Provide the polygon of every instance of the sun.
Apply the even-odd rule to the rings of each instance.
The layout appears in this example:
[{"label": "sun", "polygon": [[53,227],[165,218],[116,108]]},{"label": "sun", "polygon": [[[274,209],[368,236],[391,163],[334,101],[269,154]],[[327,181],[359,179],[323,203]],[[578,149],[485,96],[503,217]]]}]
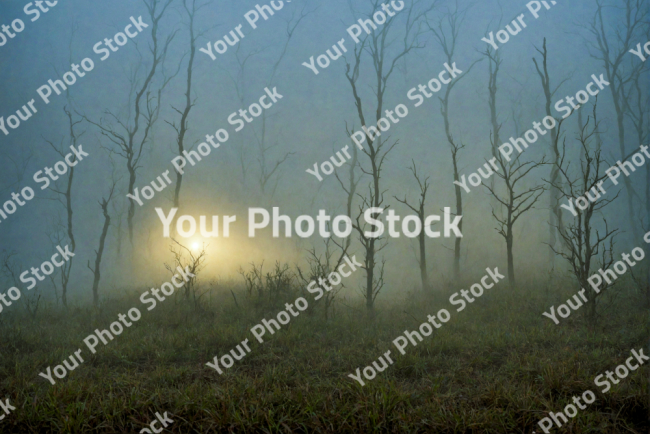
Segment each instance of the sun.
[{"label": "sun", "polygon": [[201,245],[197,242],[193,242],[195,243],[192,243],[191,248],[192,246],[192,250],[198,250],[200,246]]}]

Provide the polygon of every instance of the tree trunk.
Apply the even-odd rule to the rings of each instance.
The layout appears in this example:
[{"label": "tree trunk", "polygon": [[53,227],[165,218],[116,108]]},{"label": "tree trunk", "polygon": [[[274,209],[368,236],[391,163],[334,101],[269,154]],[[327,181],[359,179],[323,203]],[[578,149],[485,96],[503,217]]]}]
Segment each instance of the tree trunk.
[{"label": "tree trunk", "polygon": [[[460,268],[461,246],[462,238],[456,237],[455,241],[454,256],[454,278],[456,283],[458,283],[460,279]],[[463,216],[462,197],[462,193],[459,185],[455,183],[456,207],[456,216]],[[455,152],[452,153],[454,174],[454,180],[458,182],[460,181],[457,162],[457,156]],[[460,232],[462,233],[463,225],[462,218],[458,226]]]},{"label": "tree trunk", "polygon": [[99,247],[96,252],[96,256],[94,269],[90,270],[94,272],[93,288],[92,286],[93,298],[93,304],[96,309],[99,303],[98,291],[98,287],[100,279],[100,268],[107,235],[110,223],[110,217],[107,209],[108,201],[103,201],[102,207],[104,218],[104,223],[99,243]]},{"label": "tree trunk", "polygon": [[513,232],[512,225],[509,225],[508,231],[506,239],[507,251],[508,271],[508,275],[509,283],[510,287],[514,289],[516,284],[515,277],[514,265],[513,246]]},{"label": "tree trunk", "polygon": [[[614,82],[610,81],[611,85],[610,88],[614,101],[614,105],[617,115],[617,123],[620,155],[621,161],[626,157],[625,144],[625,138],[624,113],[617,95],[618,93],[614,88]],[[627,204],[630,227],[635,240],[640,239],[640,233],[638,225],[635,220],[634,205],[634,192],[632,184],[628,176],[624,176],[623,180],[625,187],[627,199]]]},{"label": "tree trunk", "polygon": [[[551,132],[551,137],[552,167],[550,177],[550,182],[551,186],[550,193],[549,226],[549,261],[552,267],[554,267],[555,261],[555,254],[554,249],[557,242],[557,233],[563,231],[561,216],[561,210],[559,201],[560,195],[558,187],[560,180],[560,172],[557,166],[559,159],[559,149],[558,144],[559,136],[555,128]],[[551,109],[553,94],[550,87],[550,77],[548,71],[548,65],[547,61],[548,53],[546,46],[546,38],[544,38],[543,45],[543,49],[538,51],[542,56],[542,68],[540,69],[535,57],[533,60],[541,80],[545,96],[545,110],[547,116],[552,116]]]},{"label": "tree trunk", "polygon": [[[194,30],[195,3],[192,6],[192,11],[186,8],[189,16],[190,38],[190,53],[187,70],[187,74],[186,91],[185,95],[186,99],[186,105],[181,117],[178,133],[178,138],[177,142],[178,146],[178,153],[182,158],[184,149],[184,140],[187,130],[187,119],[192,106],[191,96],[192,80],[193,66],[196,50]],[[183,179],[183,175],[177,171],[176,176],[176,183],[173,202],[175,208],[180,208],[180,193]]]},{"label": "tree trunk", "polygon": [[374,312],[374,267],[375,263],[374,259],[375,253],[375,246],[374,248],[375,239],[370,239],[366,251],[365,266],[366,264],[366,305],[368,313],[372,318]]},{"label": "tree trunk", "polygon": [[[425,233],[424,228],[419,235],[420,266],[421,279],[422,285],[422,291],[425,293],[429,293],[430,291],[428,276],[426,255],[425,242]],[[420,214],[420,219],[424,226],[424,216]]]},{"label": "tree trunk", "polygon": [[[135,213],[135,202],[132,198],[129,202],[129,206],[128,210],[127,221],[129,236],[129,240],[132,246],[133,244],[133,237],[134,227],[133,221]],[[136,181],[136,172],[134,168],[128,163],[129,179],[128,191],[133,192]]]},{"label": "tree trunk", "polygon": [[[73,211],[72,208],[71,193],[74,171],[74,167],[70,167],[70,173],[68,179],[68,183],[65,195],[66,200],[67,220],[67,231],[72,247],[72,252],[75,252],[76,243],[74,238],[72,222]],[[62,293],[61,298],[63,306],[67,309],[67,288],[72,265],[73,258],[70,258],[69,262],[62,268]],[[76,161],[76,156],[72,161]]]}]

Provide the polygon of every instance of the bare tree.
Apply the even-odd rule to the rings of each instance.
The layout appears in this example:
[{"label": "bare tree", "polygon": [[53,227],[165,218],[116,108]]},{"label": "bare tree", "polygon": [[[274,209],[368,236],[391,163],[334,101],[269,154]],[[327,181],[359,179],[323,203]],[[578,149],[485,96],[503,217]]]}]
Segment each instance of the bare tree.
[{"label": "bare tree", "polygon": [[[244,58],[240,53],[241,45],[240,43],[235,50],[235,55],[238,65],[236,77],[232,75],[230,68],[222,68],[229,76],[234,86],[240,106],[245,106],[246,97],[245,88],[245,74],[247,62],[252,58],[263,51],[262,47],[251,50]],[[240,168],[242,176],[242,181],[244,185],[246,184],[249,167],[249,165],[246,160],[249,154],[245,141],[240,134],[239,139],[241,142],[236,148],[238,153]]]},{"label": "bare tree", "polygon": [[[267,129],[267,122],[273,115],[269,115],[266,110],[262,112],[259,133],[253,129],[254,138],[257,143],[258,183],[261,193],[265,196],[270,186],[271,197],[274,195],[279,181],[279,171],[281,167],[296,152],[285,152],[282,157],[270,161],[270,152],[279,145],[279,139],[272,141],[269,137]],[[271,87],[274,82],[278,69],[284,58],[295,32],[301,23],[312,11],[307,11],[307,4],[305,4],[297,15],[295,9],[290,19],[286,23],[286,38],[276,59],[271,69],[271,73],[265,81],[266,87]],[[243,56],[239,53],[241,45],[237,45],[235,57],[239,65],[236,76],[231,75],[230,70],[226,70],[234,85],[241,105],[245,105],[245,74],[247,62],[252,58],[265,50],[263,49],[255,49]],[[240,164],[244,183],[249,169],[245,158],[251,153],[243,142],[238,148]],[[259,71],[255,71],[258,76]]]},{"label": "bare tree", "polygon": [[[320,255],[317,253],[315,248],[308,250],[307,262],[309,267],[308,271],[304,273],[300,267],[296,266],[297,271],[304,288],[311,282],[321,279],[326,281],[329,275],[336,270],[343,262],[347,253],[344,247],[335,262],[333,258],[334,253],[330,246],[333,239],[329,238],[324,241],[325,245],[324,253]],[[325,320],[329,320],[329,313],[338,294],[346,285],[342,284],[337,287],[333,287],[329,290],[323,292],[323,296],[317,299],[315,303],[320,303],[322,299],[324,310]],[[336,244],[339,248],[342,246]]]},{"label": "bare tree", "polygon": [[[459,172],[459,152],[466,146],[454,139],[451,129],[449,113],[449,104],[451,92],[457,83],[469,74],[475,65],[483,59],[479,59],[471,64],[463,74],[456,77],[447,85],[444,97],[440,98],[441,108],[441,113],[443,117],[446,137],[450,147],[455,185],[456,209],[455,216],[463,216],[463,206]],[[459,10],[457,0],[453,11],[448,10],[444,18],[440,20],[435,28],[427,21],[427,25],[444,52],[448,64],[452,64],[458,37],[469,7],[463,10]],[[457,283],[460,278],[460,262],[462,237],[456,237],[454,251],[454,278]],[[461,219],[457,228],[462,232],[463,223]],[[496,72],[494,78],[496,86]]]},{"label": "bare tree", "polygon": [[[550,146],[552,162],[551,163],[550,185],[549,244],[550,248],[549,255],[551,266],[554,266],[555,256],[555,249],[558,241],[557,232],[562,232],[564,229],[560,204],[560,190],[558,186],[561,180],[558,162],[560,157],[559,143],[560,142],[559,128],[551,130],[551,141]],[[554,90],[551,90],[551,81],[548,69],[548,52],[546,44],[546,38],[544,38],[542,50],[535,48],[542,56],[542,66],[541,69],[536,58],[532,58],[537,71],[540,77],[545,97],[545,107],[547,116],[552,116],[551,111],[552,100],[555,94],[564,83],[570,79],[570,76],[564,79],[556,86]]]},{"label": "bare tree", "polygon": [[[634,126],[637,138],[638,146],[647,145],[648,139],[650,135],[650,97],[648,96],[647,79],[649,69],[641,62],[631,68],[629,84],[628,88],[622,85],[621,92],[621,97],[624,104],[626,113]],[[645,219],[639,215],[639,225],[643,228],[644,232],[650,230],[650,165],[646,165],[645,169],[646,177],[645,182],[644,201],[639,197],[639,202],[645,202]],[[646,289],[647,300],[650,301],[650,267],[645,267],[645,283],[641,283],[639,278],[632,273],[633,278],[637,284],[637,287]],[[650,29],[647,36],[650,36]]]},{"label": "bare tree", "polygon": [[194,276],[188,278],[185,282],[183,295],[186,301],[192,300],[195,310],[199,310],[201,299],[204,294],[198,294],[197,276],[203,267],[207,256],[204,243],[196,253],[176,240],[171,238],[170,249],[174,258],[174,263],[171,265],[165,263],[165,268],[173,274],[177,273],[176,266],[188,271]]},{"label": "bare tree", "polygon": [[[75,252],[76,244],[73,228],[72,188],[77,160],[77,156],[73,154],[66,176],[60,175],[58,180],[48,189],[57,194],[56,198],[66,210],[65,224],[61,222],[60,215],[50,236],[53,245],[60,245],[67,241],[71,246],[71,251]],[[62,138],[61,143],[57,146],[50,140],[44,139],[61,158],[67,157],[69,147],[62,144],[66,141],[75,149],[86,131],[77,132],[76,127],[82,123],[82,119],[74,119],[72,112],[73,102],[69,88],[65,88],[67,104],[63,109],[68,121],[68,137]],[[67,308],[67,293],[73,261],[71,257],[60,269],[61,299],[63,306]],[[79,26],[77,22],[72,22],[69,43],[69,62],[73,64],[73,41]],[[56,286],[53,276],[50,276],[52,283]]]},{"label": "bare tree", "polygon": [[[498,156],[498,147],[501,143],[500,132],[502,125],[498,120],[497,103],[498,77],[502,61],[499,50],[494,50],[492,46],[488,45],[485,52],[481,53],[488,59],[488,104],[490,111],[490,121],[492,129],[491,154],[493,158]],[[490,186],[494,188],[496,179],[495,177],[490,177]],[[500,28],[501,18],[498,25]]]},{"label": "bare tree", "polygon": [[[363,52],[367,53],[371,59],[376,83],[372,88],[375,98],[376,111],[372,124],[377,124],[383,115],[384,98],[388,81],[400,60],[412,51],[424,47],[418,40],[421,33],[420,28],[423,20],[437,3],[432,1],[428,7],[420,7],[422,1],[414,1],[399,15],[387,18],[381,29],[374,30],[372,34],[366,36],[354,49],[353,66],[346,57],[346,76],[350,84],[358,116],[362,127],[368,125],[363,109],[363,103],[358,91],[361,60]],[[366,273],[365,290],[363,294],[366,300],[366,307],[371,317],[374,312],[374,302],[384,284],[384,260],[379,269],[379,273],[375,275],[376,255],[387,245],[379,238],[366,236],[365,224],[361,224],[360,219],[366,208],[382,208],[384,204],[384,192],[381,185],[381,173],[385,159],[398,143],[397,140],[387,147],[388,139],[384,139],[378,134],[373,138],[367,133],[365,145],[361,152],[366,156],[368,167],[359,162],[359,168],[364,174],[372,177],[365,195],[358,194],[361,202],[354,226],[359,235],[359,239],[365,252],[363,268]],[[405,16],[405,26],[402,43],[397,50],[390,50],[389,34],[396,20],[396,16]],[[366,16],[370,17],[380,9],[382,3],[378,0],[371,0],[372,11]]]},{"label": "bare tree", "polygon": [[[631,68],[632,71],[630,75],[629,85],[627,90],[624,85],[621,89],[621,98],[625,108],[625,112],[633,124],[636,133],[637,143],[639,147],[647,144],[650,133],[650,98],[648,94],[647,81],[647,76],[650,69],[644,67],[645,64],[637,64],[636,67]],[[650,231],[650,165],[646,165],[645,204],[646,220],[639,221],[640,225]],[[642,83],[644,77],[646,80]]]},{"label": "bare tree", "polygon": [[[196,14],[211,2],[207,2],[197,6],[197,0],[183,0],[182,3],[188,18],[189,36],[189,58],[187,66],[187,72],[185,98],[185,105],[181,110],[173,106],[171,107],[181,116],[178,127],[175,122],[166,122],[173,127],[177,134],[177,147],[178,155],[183,157],[185,149],[185,137],[189,128],[188,119],[191,110],[196,102],[196,98],[192,99],[192,87],[193,71],[196,52],[196,42],[207,30],[197,33],[195,30],[195,22]],[[173,207],[180,208],[180,196],[183,178],[183,174],[176,170],[176,182],[173,200]]]},{"label": "bare tree", "polygon": [[[559,233],[563,240],[563,248],[559,251],[554,249],[555,253],[566,260],[582,288],[588,288],[588,279],[592,272],[592,262],[598,261],[597,268],[608,269],[615,262],[613,258],[614,239],[618,229],[609,230],[606,218],[602,217],[604,228],[603,232],[594,228],[594,214],[599,212],[610,204],[618,197],[618,193],[610,198],[601,197],[594,201],[590,201],[585,209],[575,208],[576,216],[572,221],[566,224],[565,229]],[[607,177],[604,169],[608,166],[601,156],[601,149],[592,150],[590,143],[600,125],[590,116],[580,130],[578,140],[584,156],[575,175],[571,164],[567,159],[566,138],[563,142],[558,166],[562,182],[556,185],[561,199],[578,197],[585,192],[591,192],[595,197],[603,180]],[[596,312],[598,299],[611,285],[606,282],[599,292],[588,291],[587,296],[591,304],[590,309],[586,310],[587,316],[592,324],[596,321]],[[597,106],[594,105],[594,114]]]},{"label": "bare tree", "polygon": [[276,261],[270,272],[263,273],[263,262],[258,267],[255,263],[251,263],[252,271],[246,272],[240,267],[239,273],[244,279],[248,298],[252,297],[253,294],[257,293],[256,307],[261,309],[276,308],[283,305],[284,301],[290,296],[295,296],[297,288],[295,284],[296,280],[296,275],[292,271],[288,264]]},{"label": "bare tree", "polygon": [[426,251],[426,247],[425,243],[426,239],[424,227],[425,217],[425,205],[427,192],[430,185],[428,177],[423,180],[420,175],[418,175],[414,160],[412,160],[412,165],[410,169],[420,188],[420,198],[417,206],[414,206],[408,203],[406,195],[403,200],[396,197],[394,198],[408,207],[417,214],[422,226],[422,229],[418,235],[419,251],[419,256],[418,263],[420,270],[422,289],[423,293],[431,293],[431,288],[429,282],[428,273]]},{"label": "bare tree", "polygon": [[505,189],[505,194],[500,194],[492,185],[483,184],[501,206],[502,212],[497,213],[493,206],[492,214],[497,223],[497,232],[504,238],[506,243],[509,284],[513,289],[516,285],[514,262],[514,225],[520,217],[533,208],[545,190],[544,186],[525,187],[519,191],[517,183],[525,183],[524,179],[528,176],[531,171],[546,164],[544,157],[539,161],[533,161],[521,162],[521,152],[512,161],[507,161],[499,152],[496,157],[496,162],[502,171],[495,171],[496,177],[502,179]]},{"label": "bare tree", "polygon": [[[99,122],[90,121],[84,116],[86,120],[100,129],[101,134],[107,138],[115,147],[108,152],[124,158],[128,175],[128,191],[133,193],[137,177],[137,172],[141,165],[144,147],[148,142],[160,110],[162,92],[169,82],[178,72],[169,76],[164,73],[164,64],[169,46],[176,35],[176,31],[172,32],[161,46],[158,39],[159,24],[167,9],[173,0],[143,0],[151,20],[151,37],[152,41],[149,47],[151,55],[150,65],[142,82],[139,78],[139,66],[133,70],[130,78],[131,88],[128,99],[129,114],[127,119],[122,119],[111,111],[106,109],[105,114],[109,120],[101,118]],[[135,201],[131,200],[128,209],[127,220],[130,242],[133,243],[133,234],[135,210]],[[153,89],[154,78],[159,67],[163,70],[162,82],[157,89]],[[141,60],[140,65],[145,64]]]},{"label": "bare tree", "polygon": [[[272,144],[268,144],[267,133],[267,112],[263,110],[262,117],[262,123],[259,135],[255,134],[258,147],[259,182],[262,194],[266,194],[267,185],[272,178],[277,172],[281,165],[285,163],[295,152],[286,152],[283,157],[278,159],[272,164],[267,163],[267,153],[278,145],[278,141]],[[305,4],[296,18],[295,10],[291,17],[286,23],[286,40],[282,48],[281,52],[273,66],[270,76],[267,81],[269,88],[273,84],[278,68],[286,54],[288,46],[292,38],[294,33],[304,18],[311,13],[306,11],[307,4]],[[274,185],[272,189],[271,196],[273,196],[277,187],[280,178],[276,176]]]},{"label": "bare tree", "polygon": [[[71,251],[74,252],[76,247],[76,243],[73,230],[73,219],[72,190],[75,168],[76,164],[70,166],[66,176],[59,176],[60,180],[55,185],[49,189],[58,195],[57,199],[64,207],[66,211],[66,222],[64,226],[67,237],[71,246]],[[67,309],[67,292],[70,275],[73,262],[73,257],[61,267],[61,299],[63,304]],[[77,133],[74,128],[83,121],[75,120],[66,105],[64,111],[68,119],[69,133],[69,142],[76,150],[78,142],[85,132]],[[56,147],[53,142],[46,140],[53,150],[63,158],[67,155],[67,148],[61,145]],[[55,234],[57,245],[63,242],[63,238]],[[72,163],[76,163],[78,158],[73,154],[72,159]],[[63,186],[59,186],[62,182]]]},{"label": "bare tree", "polygon": [[23,265],[18,261],[16,257],[19,254],[15,251],[7,251],[3,249],[2,256],[0,257],[0,261],[2,268],[2,274],[4,274],[7,279],[11,281],[11,283],[14,287],[18,287],[20,284],[19,276],[23,273]]},{"label": "bare tree", "polygon": [[93,306],[98,309],[99,303],[99,298],[98,291],[101,275],[100,270],[102,258],[105,246],[105,243],[110,224],[111,218],[108,212],[108,206],[113,196],[117,182],[114,178],[107,198],[105,196],[99,203],[104,219],[102,230],[99,241],[99,245],[97,250],[95,250],[95,258],[94,269],[90,264],[90,260],[88,260],[87,266],[94,276],[92,289],[93,299]]},{"label": "bare tree", "polygon": [[[13,286],[16,287],[20,286],[19,276],[22,274],[23,270],[22,264],[16,259],[17,253],[14,251],[8,252],[3,250],[2,256],[0,258],[0,264],[2,268],[2,273],[11,281]],[[23,299],[24,307],[32,321],[35,320],[38,312],[41,295],[38,288],[36,288],[33,293],[25,295]]]},{"label": "bare tree", "polygon": [[241,266],[238,272],[242,277],[244,279],[247,292],[247,296],[250,298],[256,293],[258,301],[262,300],[264,294],[263,265],[264,267],[263,261],[259,267],[254,263],[251,263],[251,271],[246,272]]},{"label": "bare tree", "polygon": [[[587,28],[596,41],[587,41],[591,56],[602,63],[612,96],[616,117],[620,157],[622,159],[626,157],[625,136],[625,108],[624,87],[634,77],[634,72],[623,72],[623,62],[636,39],[647,33],[647,17],[650,12],[647,0],[622,0],[622,8],[625,16],[623,26],[616,26],[611,32],[606,29],[603,14],[605,6],[602,0],[596,0],[597,7],[592,22]],[[629,177],[623,177],[627,198],[627,205],[630,224],[634,237],[638,238],[640,234],[639,225],[635,219],[634,202],[635,191]]]}]

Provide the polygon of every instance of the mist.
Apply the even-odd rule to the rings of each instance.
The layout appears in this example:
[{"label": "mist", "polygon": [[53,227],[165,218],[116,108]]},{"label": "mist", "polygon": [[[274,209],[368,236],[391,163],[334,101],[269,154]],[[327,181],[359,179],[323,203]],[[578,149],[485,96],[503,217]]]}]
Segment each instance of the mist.
[{"label": "mist", "polygon": [[[115,306],[171,280],[178,268],[193,270],[195,277],[181,288],[196,312],[248,312],[244,315],[270,314],[254,296],[264,283],[277,282],[268,300],[301,293],[309,302],[315,291],[307,285],[355,257],[362,265],[326,296],[324,321],[336,323],[341,311],[393,328],[412,317],[411,306],[441,304],[450,294],[480,281],[490,269],[505,275],[487,297],[508,297],[508,309],[537,309],[536,319],[560,328],[540,314],[582,289],[594,290],[583,300],[594,305],[583,320],[592,327],[597,316],[614,320],[615,310],[599,300],[619,300],[642,308],[650,281],[644,259],[628,265],[615,286],[602,273],[635,250],[648,253],[650,156],[648,152],[648,2],[644,0],[569,2],[491,0],[482,2],[425,0],[381,2],[363,0],[240,2],[177,0],[116,1],[108,2],[2,2],[0,52],[2,170],[0,174],[0,229],[3,293],[16,286],[26,306],[5,306],[2,316],[44,313],[94,308],[101,319]],[[74,253],[59,267],[52,256],[66,246]],[[374,217],[385,227],[380,236],[372,236]],[[46,260],[56,264],[49,274]]]}]

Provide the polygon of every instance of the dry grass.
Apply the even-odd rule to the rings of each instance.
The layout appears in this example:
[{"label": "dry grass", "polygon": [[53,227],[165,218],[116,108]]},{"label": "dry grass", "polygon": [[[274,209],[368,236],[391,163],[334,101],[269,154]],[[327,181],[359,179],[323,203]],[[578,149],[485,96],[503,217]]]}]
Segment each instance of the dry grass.
[{"label": "dry grass", "polygon": [[[0,328],[0,398],[8,397],[17,409],[0,423],[0,432],[41,433],[139,432],[159,412],[167,411],[175,421],[165,432],[188,433],[369,433],[531,433],[547,411],[561,411],[571,398],[590,388],[598,399],[555,433],[648,433],[648,366],[639,369],[603,396],[592,382],[595,376],[623,362],[631,349],[648,345],[647,303],[637,291],[622,289],[614,304],[602,311],[604,315],[597,327],[591,331],[577,312],[557,326],[540,314],[575,293],[574,287],[554,288],[549,293],[532,283],[515,292],[497,287],[459,313],[448,303],[448,295],[437,294],[432,301],[414,295],[409,302],[381,302],[374,321],[366,320],[362,309],[338,305],[336,315],[326,323],[319,314],[302,314],[262,344],[256,342],[248,330],[263,319],[273,317],[278,308],[246,300],[242,291],[237,292],[240,309],[235,307],[229,288],[223,288],[200,313],[179,299],[168,300],[149,313],[136,297],[104,303],[101,315],[80,307],[67,312],[48,307],[34,322],[14,311],[2,314]],[[442,307],[452,312],[452,320],[402,357],[390,342],[405,330],[413,330]],[[141,320],[92,356],[81,341],[96,328],[105,328],[134,305],[144,313]],[[54,366],[80,347],[86,362],[54,386],[37,375],[48,366]],[[204,364],[234,347],[246,338],[252,341],[252,352],[221,376]],[[362,369],[390,348],[396,363],[362,387],[346,376],[358,367]]]}]

